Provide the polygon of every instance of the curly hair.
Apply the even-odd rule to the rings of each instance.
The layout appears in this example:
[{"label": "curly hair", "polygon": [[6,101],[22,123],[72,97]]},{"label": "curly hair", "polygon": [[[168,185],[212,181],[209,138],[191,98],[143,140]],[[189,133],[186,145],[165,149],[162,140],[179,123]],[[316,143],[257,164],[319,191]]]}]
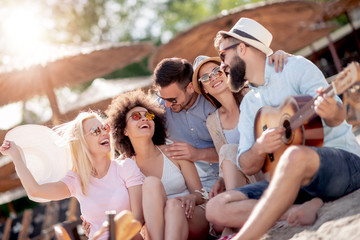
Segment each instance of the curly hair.
[{"label": "curly hair", "polygon": [[153,135],[152,140],[155,145],[160,145],[165,144],[166,138],[166,130],[164,114],[164,109],[156,100],[151,94],[150,92],[146,93],[141,90],[135,90],[133,91],[124,93],[120,95],[113,99],[111,103],[105,112],[108,117],[108,122],[112,128],[112,134],[115,144],[115,148],[126,157],[131,157],[136,155],[136,154],[129,138],[124,133],[127,123],[126,114],[132,109],[136,107],[143,107],[155,114],[154,122],[155,124],[155,130]]},{"label": "curly hair", "polygon": [[153,85],[162,87],[166,87],[173,83],[177,83],[179,86],[184,87],[188,85],[191,81],[193,73],[193,69],[191,64],[186,59],[176,58],[165,58],[157,65],[154,71],[153,78]]}]

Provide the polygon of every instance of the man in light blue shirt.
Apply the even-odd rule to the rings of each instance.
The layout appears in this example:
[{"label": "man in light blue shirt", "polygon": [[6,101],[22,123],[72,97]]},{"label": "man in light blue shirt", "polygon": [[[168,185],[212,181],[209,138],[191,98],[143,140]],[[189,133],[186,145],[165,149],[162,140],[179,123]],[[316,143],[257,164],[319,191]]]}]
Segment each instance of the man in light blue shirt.
[{"label": "man in light blue shirt", "polygon": [[[285,69],[280,73],[275,73],[274,68],[268,65],[266,59],[273,51],[269,48],[272,38],[271,33],[256,21],[246,18],[241,18],[229,32],[220,31],[214,44],[218,48],[224,70],[229,73],[229,85],[232,90],[237,91],[247,79],[252,90],[244,97],[240,107],[241,112],[238,125],[240,136],[238,152],[238,166],[246,175],[252,175],[262,170],[266,157],[272,160],[279,149],[284,149],[283,153],[278,156],[278,162],[271,178],[271,182],[263,181],[248,185],[231,192],[219,194],[208,202],[206,210],[208,220],[216,224],[242,228],[232,239],[259,239],[279,219],[302,225],[312,224],[316,219],[316,212],[322,205],[324,201],[334,200],[360,188],[360,148],[351,130],[351,126],[345,122],[345,111],[340,99],[330,94],[326,94],[324,90],[328,85],[324,77],[318,68],[304,57],[290,57]],[[273,123],[271,118],[260,126],[261,130],[255,127],[257,111],[264,106],[278,106],[290,95],[308,94],[316,98],[309,109],[321,117],[324,136],[324,142],[322,147],[313,147],[297,144],[287,146],[286,137],[290,138],[296,129],[287,128],[279,119],[277,124]],[[298,207],[291,205],[295,202],[304,203],[303,207],[308,209],[304,215],[296,214]],[[297,118],[302,119],[301,113]],[[287,117],[285,113],[282,117]]]},{"label": "man in light blue shirt", "polygon": [[178,58],[169,58],[161,60],[154,71],[154,85],[158,91],[158,95],[161,99],[160,102],[164,105],[166,110],[165,115],[167,126],[168,136],[174,143],[170,144],[165,153],[174,159],[190,160],[194,162],[204,188],[208,193],[218,178],[218,156],[210,135],[206,126],[206,120],[209,114],[215,111],[215,109],[210,102],[194,91],[191,80],[193,72],[192,66],[187,60]]}]

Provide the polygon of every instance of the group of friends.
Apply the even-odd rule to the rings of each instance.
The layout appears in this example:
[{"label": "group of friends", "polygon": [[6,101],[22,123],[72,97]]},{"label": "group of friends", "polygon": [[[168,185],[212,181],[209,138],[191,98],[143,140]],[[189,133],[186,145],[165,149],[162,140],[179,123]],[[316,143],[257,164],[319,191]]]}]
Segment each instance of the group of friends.
[{"label": "group of friends", "polygon": [[[272,34],[259,23],[249,18],[240,18],[230,31],[219,31],[214,44],[219,53],[219,57],[198,56],[192,65],[186,59],[174,58],[163,59],[154,70],[153,85],[156,94],[139,90],[124,93],[115,98],[105,112],[106,118],[95,112],[82,112],[73,120],[53,129],[68,141],[73,167],[61,181],[39,185],[24,163],[15,142],[5,141],[0,148],[1,153],[11,156],[22,184],[29,195],[50,200],[58,200],[75,196],[79,202],[85,230],[91,238],[107,218],[105,210],[131,210],[137,220],[144,224],[143,230],[132,239],[205,239],[210,235],[230,239],[258,239],[279,220],[286,220],[292,225],[309,225],[315,222],[318,210],[324,202],[334,200],[360,188],[360,148],[349,124],[345,120],[345,110],[339,97],[324,93],[328,83],[319,69],[307,59],[280,51],[274,54],[270,47]],[[290,145],[282,152],[271,178],[262,171],[266,157],[286,145],[283,139],[286,129],[283,125],[266,127],[258,136],[254,136],[254,126],[257,112],[264,106],[279,106],[287,96],[305,94],[316,97],[313,106],[315,113],[320,116],[324,130],[324,142],[322,146]],[[108,232],[99,237],[107,240]]]}]

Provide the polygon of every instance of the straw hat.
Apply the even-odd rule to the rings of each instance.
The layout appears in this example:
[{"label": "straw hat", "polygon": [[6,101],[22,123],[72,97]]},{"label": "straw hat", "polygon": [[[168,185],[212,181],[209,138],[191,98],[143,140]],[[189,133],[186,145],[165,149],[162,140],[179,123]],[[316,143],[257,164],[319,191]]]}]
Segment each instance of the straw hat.
[{"label": "straw hat", "polygon": [[236,24],[232,27],[230,31],[219,31],[218,33],[223,35],[227,35],[240,40],[247,43],[253,47],[254,47],[266,54],[267,57],[273,53],[273,52],[270,46],[272,39],[272,34],[263,26],[254,20],[247,18],[240,18]]},{"label": "straw hat", "polygon": [[214,62],[219,65],[221,64],[221,59],[218,57],[210,57],[201,55],[195,58],[193,65],[194,73],[193,72],[192,81],[194,90],[198,93],[201,94],[201,93],[198,80],[198,73],[202,65],[203,65],[208,62]]}]

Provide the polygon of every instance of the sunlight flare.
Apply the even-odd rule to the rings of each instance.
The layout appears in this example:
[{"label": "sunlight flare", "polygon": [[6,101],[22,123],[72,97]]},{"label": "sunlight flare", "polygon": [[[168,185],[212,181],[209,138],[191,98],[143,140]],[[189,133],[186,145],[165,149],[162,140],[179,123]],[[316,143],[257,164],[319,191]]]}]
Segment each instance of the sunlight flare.
[{"label": "sunlight flare", "polygon": [[45,31],[41,17],[40,9],[34,5],[26,5],[19,7],[14,7],[9,10],[6,17],[2,23],[3,37],[7,47],[7,50],[11,51],[14,54],[23,54],[31,50],[35,47],[39,45],[44,41]]}]

